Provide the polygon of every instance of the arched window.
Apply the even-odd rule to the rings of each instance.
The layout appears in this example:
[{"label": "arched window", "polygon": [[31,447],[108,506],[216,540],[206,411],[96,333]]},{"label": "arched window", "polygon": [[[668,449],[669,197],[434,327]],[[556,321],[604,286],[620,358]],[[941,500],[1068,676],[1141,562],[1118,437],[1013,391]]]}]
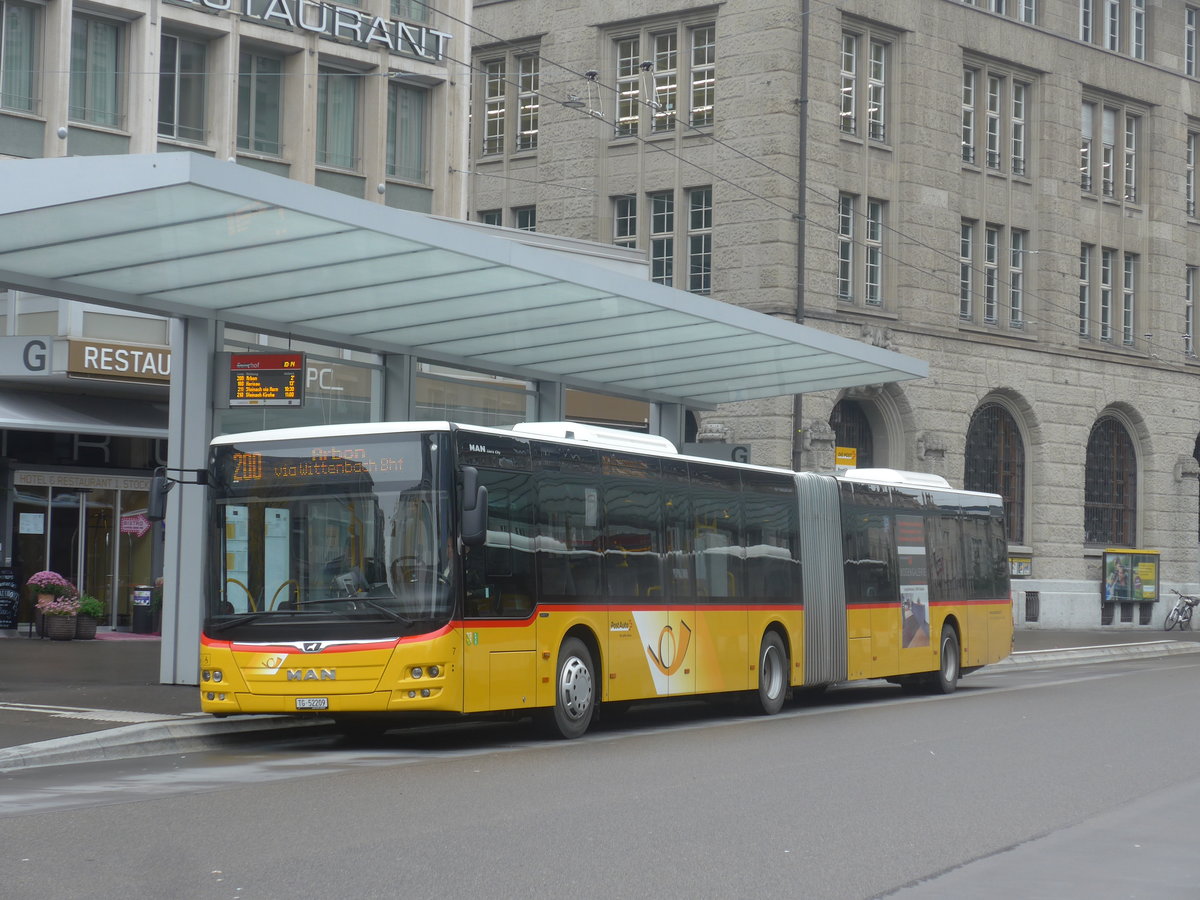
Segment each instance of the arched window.
[{"label": "arched window", "polygon": [[874,467],[872,429],[865,413],[858,401],[842,399],[838,402],[833,409],[828,423],[834,432],[837,447],[854,447],[857,451],[857,459],[856,466],[860,468]]},{"label": "arched window", "polygon": [[1113,416],[1102,416],[1093,426],[1087,444],[1085,474],[1084,538],[1087,543],[1118,547],[1134,547],[1136,538],[1137,466],[1133,442],[1123,424]]},{"label": "arched window", "polygon": [[1016,421],[1005,407],[996,403],[985,403],[976,410],[972,417],[967,434],[965,452],[964,485],[966,489],[1000,494],[1003,498],[1006,517],[1007,538],[1011,543],[1024,544],[1024,496],[1025,474],[1024,445]]}]

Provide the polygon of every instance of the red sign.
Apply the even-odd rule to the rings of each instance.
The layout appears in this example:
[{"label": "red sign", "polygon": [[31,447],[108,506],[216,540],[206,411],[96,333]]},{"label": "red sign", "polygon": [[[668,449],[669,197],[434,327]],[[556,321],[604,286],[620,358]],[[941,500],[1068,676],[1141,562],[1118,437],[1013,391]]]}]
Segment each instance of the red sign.
[{"label": "red sign", "polygon": [[151,527],[151,523],[144,513],[137,513],[137,514],[122,516],[120,520],[120,532],[126,534],[132,534],[138,537],[144,537]]}]

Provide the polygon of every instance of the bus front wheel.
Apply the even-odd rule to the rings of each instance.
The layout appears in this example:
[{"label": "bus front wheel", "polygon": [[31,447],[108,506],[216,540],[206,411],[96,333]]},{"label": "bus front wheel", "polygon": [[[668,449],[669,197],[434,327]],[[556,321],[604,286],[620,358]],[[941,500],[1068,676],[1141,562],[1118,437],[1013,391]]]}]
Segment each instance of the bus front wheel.
[{"label": "bus front wheel", "polygon": [[934,686],[937,693],[948,694],[955,692],[960,673],[960,649],[957,634],[953,628],[948,625],[943,628],[940,643],[940,661],[938,674]]},{"label": "bus front wheel", "polygon": [[567,638],[560,647],[555,682],[555,704],[553,712],[553,729],[557,736],[568,739],[577,738],[586,732],[592,720],[596,706],[596,682],[591,654],[583,642],[575,638]]},{"label": "bus front wheel", "polygon": [[789,670],[787,652],[777,632],[769,631],[763,637],[759,655],[759,673],[758,698],[762,712],[768,716],[780,712],[786,698]]}]

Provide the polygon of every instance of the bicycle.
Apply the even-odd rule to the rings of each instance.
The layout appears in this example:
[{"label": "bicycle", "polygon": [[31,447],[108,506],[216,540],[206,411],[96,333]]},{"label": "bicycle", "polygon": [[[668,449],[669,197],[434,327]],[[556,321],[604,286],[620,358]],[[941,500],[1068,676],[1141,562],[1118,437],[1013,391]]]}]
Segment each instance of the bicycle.
[{"label": "bicycle", "polygon": [[1193,612],[1195,608],[1200,602],[1200,597],[1183,594],[1172,588],[1173,593],[1179,598],[1168,612],[1164,622],[1164,630],[1169,631],[1177,625],[1181,631],[1190,629]]}]

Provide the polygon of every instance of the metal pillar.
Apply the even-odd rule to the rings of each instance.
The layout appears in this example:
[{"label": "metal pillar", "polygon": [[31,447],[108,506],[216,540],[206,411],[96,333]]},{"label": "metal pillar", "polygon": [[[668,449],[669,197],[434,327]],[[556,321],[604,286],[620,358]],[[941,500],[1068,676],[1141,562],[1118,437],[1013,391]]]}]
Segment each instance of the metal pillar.
[{"label": "metal pillar", "polygon": [[[165,524],[164,587],[160,681],[169,684],[199,684],[200,631],[204,613],[204,590],[208,581],[207,562],[207,489],[196,484],[178,483],[168,495]],[[183,482],[196,481],[192,473],[206,469],[209,443],[212,437],[213,381],[212,367],[220,324],[209,319],[171,319],[172,374],[170,388],[167,474]]]}]

